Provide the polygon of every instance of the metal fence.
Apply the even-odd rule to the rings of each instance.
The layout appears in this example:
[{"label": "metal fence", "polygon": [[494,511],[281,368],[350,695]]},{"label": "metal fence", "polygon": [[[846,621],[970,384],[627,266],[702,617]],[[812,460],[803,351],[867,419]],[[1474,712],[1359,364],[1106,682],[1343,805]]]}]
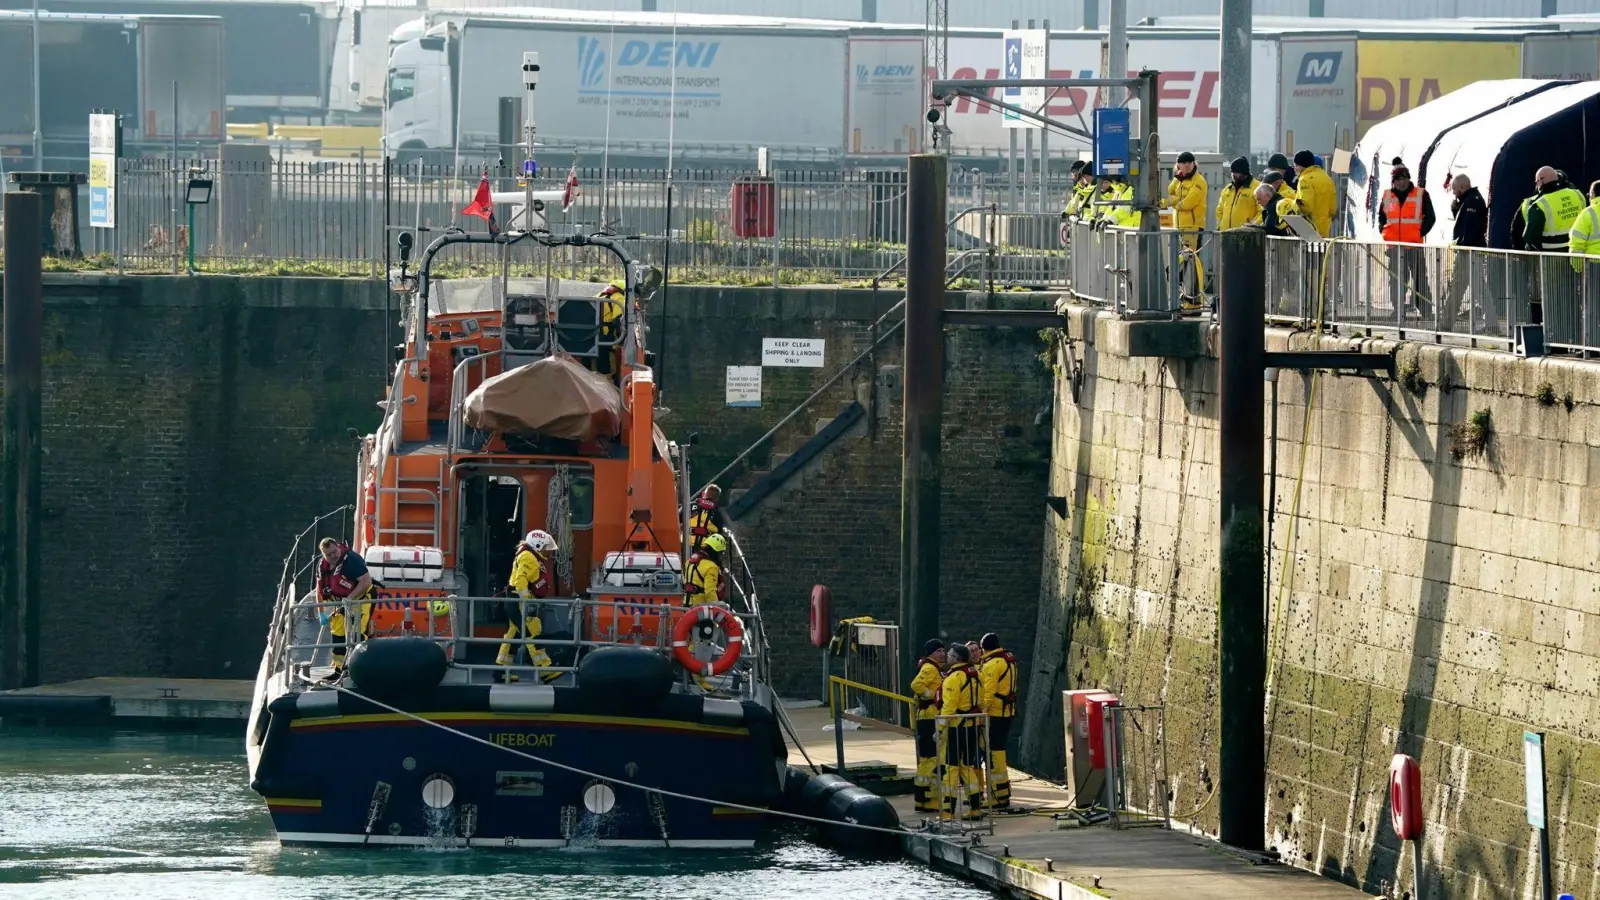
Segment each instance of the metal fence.
[{"label": "metal fence", "polygon": [[[130,271],[177,271],[186,267],[191,241],[200,271],[380,275],[389,263],[389,245],[398,230],[417,228],[421,242],[448,228],[484,229],[486,223],[462,214],[485,174],[498,192],[519,189],[509,170],[389,165],[383,162],[142,158],[120,161],[115,230],[87,227],[87,187],[80,190],[80,237],[85,253]],[[570,210],[545,210],[551,229],[630,236],[640,257],[672,269],[674,280],[766,284],[836,283],[868,280],[896,272],[905,257],[907,179],[903,170],[780,171],[766,183],[719,170],[577,169],[579,193]],[[1060,286],[1067,275],[1056,213],[1010,212],[1001,180],[959,169],[950,174],[949,253],[972,257],[962,277],[1004,286]],[[581,247],[538,258],[562,277],[587,278],[604,271],[602,260]],[[446,275],[499,266],[498,247],[454,247],[441,266]],[[214,186],[210,202],[188,209],[183,192],[190,178],[208,178]],[[558,187],[567,171],[547,172],[546,187]],[[527,252],[511,266],[532,266],[534,256]],[[1046,192],[1060,197],[1068,187],[1064,181]],[[501,207],[496,216],[503,226],[512,208]]]},{"label": "metal fence", "polygon": [[1588,356],[1600,350],[1600,264],[1567,255],[1429,245],[1401,245],[1347,241],[1311,242],[1276,237],[1268,242],[1268,317],[1300,323],[1313,323],[1319,319],[1351,329],[1390,332],[1402,336],[1427,336],[1502,349],[1514,349],[1519,325],[1542,324],[1547,347]]},{"label": "metal fence", "polygon": [[[1320,321],[1348,333],[1384,334],[1508,350],[1517,350],[1520,325],[1542,325],[1545,347],[1586,357],[1600,353],[1600,259],[1575,258],[1563,253],[1539,253],[1434,245],[1402,245],[1348,240],[1308,241],[1290,237],[1268,237],[1266,267],[1267,319],[1307,327]],[[1070,241],[1068,291],[1073,297],[1129,315],[1174,316],[1187,301],[1195,310],[1210,307],[1216,294],[1215,232],[1207,232],[1190,239],[1167,228],[1154,237],[1119,228],[1097,230],[1075,221],[1066,228]],[[1158,244],[1147,275],[1138,271],[1136,245],[1143,239]],[[1141,278],[1154,278],[1163,282],[1148,305],[1139,303]]]}]

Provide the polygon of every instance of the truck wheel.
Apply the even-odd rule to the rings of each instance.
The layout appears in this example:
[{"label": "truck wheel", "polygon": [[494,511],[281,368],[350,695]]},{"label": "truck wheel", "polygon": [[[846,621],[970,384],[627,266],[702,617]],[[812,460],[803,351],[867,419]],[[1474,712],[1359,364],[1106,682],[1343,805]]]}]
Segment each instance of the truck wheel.
[{"label": "truck wheel", "polygon": [[427,163],[429,154],[426,148],[422,145],[412,143],[397,149],[395,158],[397,167],[406,168],[415,166],[419,167]]}]

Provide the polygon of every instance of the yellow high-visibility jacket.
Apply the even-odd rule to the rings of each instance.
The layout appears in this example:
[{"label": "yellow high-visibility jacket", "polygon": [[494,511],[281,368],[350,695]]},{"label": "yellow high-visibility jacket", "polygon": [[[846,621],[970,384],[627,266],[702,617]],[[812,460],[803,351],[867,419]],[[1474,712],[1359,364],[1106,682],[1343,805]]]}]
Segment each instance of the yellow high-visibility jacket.
[{"label": "yellow high-visibility jacket", "polygon": [[719,599],[719,584],[721,577],[720,566],[711,559],[702,557],[690,570],[688,581],[688,603],[694,605],[715,602]]},{"label": "yellow high-visibility jacket", "polygon": [[1065,208],[1065,213],[1068,217],[1086,215],[1092,211],[1090,205],[1095,189],[1095,183],[1091,181],[1073,187],[1071,196]]},{"label": "yellow high-visibility jacket", "polygon": [[534,587],[541,578],[541,568],[536,554],[531,550],[523,549],[515,555],[509,586],[521,597],[532,597]]},{"label": "yellow high-visibility jacket", "polygon": [[1197,171],[1188,179],[1174,178],[1168,185],[1166,206],[1175,210],[1174,222],[1177,228],[1182,231],[1198,231],[1205,227],[1205,205],[1208,194],[1208,184],[1203,176]]},{"label": "yellow high-visibility jacket", "polygon": [[1569,252],[1572,256],[1572,264],[1575,271],[1582,272],[1585,257],[1600,257],[1600,198],[1597,198],[1578,216],[1569,233]]},{"label": "yellow high-visibility jacket", "polygon": [[1261,208],[1254,195],[1261,183],[1253,178],[1247,187],[1238,187],[1231,182],[1222,189],[1216,209],[1217,226],[1220,231],[1224,231],[1249,224],[1259,224],[1262,219]]},{"label": "yellow high-visibility jacket", "polygon": [[1141,226],[1142,215],[1136,208],[1131,205],[1134,197],[1134,191],[1132,185],[1125,183],[1116,183],[1109,199],[1124,202],[1129,205],[1107,207],[1103,208],[1113,224],[1118,226],[1135,229]]},{"label": "yellow high-visibility jacket", "polygon": [[1337,209],[1337,198],[1336,189],[1330,176],[1319,166],[1310,166],[1300,173],[1296,192],[1306,215],[1320,234],[1325,237],[1329,236],[1333,218]]},{"label": "yellow high-visibility jacket", "polygon": [[1010,717],[1015,715],[1017,700],[1017,670],[1014,660],[1003,647],[984,653],[979,667],[980,687],[980,697],[983,710],[992,717]]},{"label": "yellow high-visibility jacket", "polygon": [[[981,712],[981,687],[978,674],[969,663],[953,669],[945,677],[941,688],[942,702],[940,713],[945,716],[958,715],[969,715]],[[947,721],[946,726],[969,727],[974,726],[977,720],[970,718]]]},{"label": "yellow high-visibility jacket", "polygon": [[916,718],[929,720],[933,719],[940,713],[939,694],[943,679],[942,670],[932,661],[925,658],[919,661],[919,669],[911,684],[913,696],[917,701]]}]

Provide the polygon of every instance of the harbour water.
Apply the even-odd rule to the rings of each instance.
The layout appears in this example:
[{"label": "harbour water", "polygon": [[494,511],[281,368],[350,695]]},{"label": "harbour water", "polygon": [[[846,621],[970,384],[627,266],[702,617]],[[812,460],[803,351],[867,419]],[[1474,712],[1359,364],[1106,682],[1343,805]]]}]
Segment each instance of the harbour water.
[{"label": "harbour water", "polygon": [[137,733],[107,730],[0,727],[0,899],[57,900],[88,898],[151,898],[157,900],[406,900],[410,898],[580,900],[736,900],[815,900],[820,897],[936,898],[940,900],[977,900],[994,896],[911,863],[855,861],[811,843],[798,834],[780,835],[755,850],[723,853],[581,849],[559,852],[495,852],[446,849],[314,850],[279,847],[263,804],[246,786],[242,741],[235,735]]}]

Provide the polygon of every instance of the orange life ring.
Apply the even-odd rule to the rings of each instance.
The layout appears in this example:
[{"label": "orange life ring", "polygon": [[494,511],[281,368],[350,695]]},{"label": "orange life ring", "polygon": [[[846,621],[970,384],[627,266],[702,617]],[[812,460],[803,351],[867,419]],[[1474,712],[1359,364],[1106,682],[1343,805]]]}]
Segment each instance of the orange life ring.
[{"label": "orange life ring", "polygon": [[[730,669],[741,656],[743,640],[742,622],[727,607],[715,603],[698,605],[680,617],[674,627],[672,644],[674,660],[687,670],[702,675],[712,676],[722,674]],[[708,620],[715,621],[727,636],[728,644],[723,653],[716,659],[709,662],[703,662],[692,655],[689,646],[689,633],[697,623]]]},{"label": "orange life ring", "polygon": [[369,475],[365,482],[363,494],[363,510],[361,528],[361,533],[363,540],[362,551],[372,546],[375,542],[376,517],[377,513],[376,502],[376,486],[375,479]]}]

